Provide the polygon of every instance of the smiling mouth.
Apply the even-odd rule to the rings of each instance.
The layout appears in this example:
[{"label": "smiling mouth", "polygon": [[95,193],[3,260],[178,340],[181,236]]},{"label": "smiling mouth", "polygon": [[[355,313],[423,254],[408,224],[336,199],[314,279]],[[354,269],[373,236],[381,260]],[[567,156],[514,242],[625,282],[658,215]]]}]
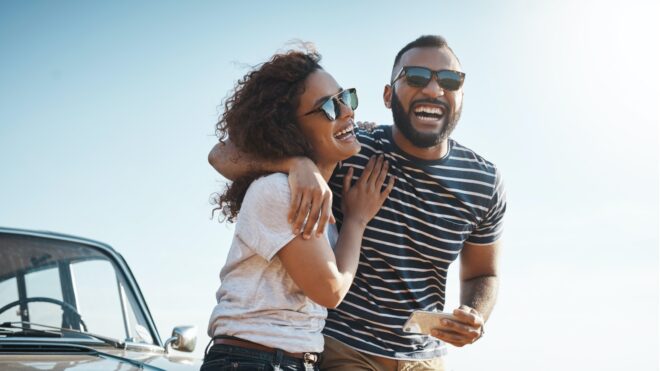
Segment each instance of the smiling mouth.
[{"label": "smiling mouth", "polygon": [[354,136],[354,131],[356,127],[352,121],[347,126],[333,134],[333,137],[340,140],[345,139],[350,136]]},{"label": "smiling mouth", "polygon": [[413,113],[419,120],[424,121],[439,121],[444,117],[446,112],[446,108],[442,106],[430,105],[425,105],[421,104],[414,108]]}]

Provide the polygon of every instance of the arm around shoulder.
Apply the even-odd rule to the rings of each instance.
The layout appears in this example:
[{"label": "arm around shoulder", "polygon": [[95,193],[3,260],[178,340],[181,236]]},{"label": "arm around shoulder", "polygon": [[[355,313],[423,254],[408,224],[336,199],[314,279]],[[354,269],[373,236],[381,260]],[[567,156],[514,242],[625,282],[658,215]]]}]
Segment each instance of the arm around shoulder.
[{"label": "arm around shoulder", "polygon": [[228,138],[223,141],[218,142],[210,151],[208,157],[209,164],[219,173],[226,178],[230,180],[236,180],[242,176],[257,172],[279,172],[288,173],[295,163],[301,161],[310,160],[304,157],[296,157],[274,160],[260,158],[246,153],[242,151]]}]

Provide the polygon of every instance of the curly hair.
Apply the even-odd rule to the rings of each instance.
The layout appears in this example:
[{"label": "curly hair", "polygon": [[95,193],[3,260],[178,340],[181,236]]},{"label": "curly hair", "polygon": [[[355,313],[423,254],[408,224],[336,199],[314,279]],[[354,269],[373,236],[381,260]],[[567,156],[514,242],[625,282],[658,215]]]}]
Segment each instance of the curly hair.
[{"label": "curly hair", "polygon": [[[304,82],[311,73],[322,68],[319,64],[321,57],[315,50],[306,51],[290,51],[275,55],[268,61],[255,67],[236,83],[232,93],[224,103],[224,111],[216,125],[216,134],[221,141],[229,137],[234,145],[243,153],[259,158],[275,160],[298,156],[312,157],[312,149],[299,128],[296,111],[301,97],[304,91]],[[248,188],[254,180],[268,173],[258,172],[243,176],[229,184],[222,195],[215,194],[213,201],[217,206],[214,211],[220,210],[225,217],[231,222],[235,221]]]}]

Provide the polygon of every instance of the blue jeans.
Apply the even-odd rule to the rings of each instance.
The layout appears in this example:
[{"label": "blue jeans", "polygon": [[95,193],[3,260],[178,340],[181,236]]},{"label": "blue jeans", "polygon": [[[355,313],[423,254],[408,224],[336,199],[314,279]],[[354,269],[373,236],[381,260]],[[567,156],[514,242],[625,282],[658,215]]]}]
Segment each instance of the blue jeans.
[{"label": "blue jeans", "polygon": [[245,348],[238,346],[222,344],[215,344],[208,349],[202,365],[200,371],[240,370],[297,371],[319,371],[318,362],[315,364],[307,364],[301,359],[286,356],[282,350],[276,350],[276,353]]}]

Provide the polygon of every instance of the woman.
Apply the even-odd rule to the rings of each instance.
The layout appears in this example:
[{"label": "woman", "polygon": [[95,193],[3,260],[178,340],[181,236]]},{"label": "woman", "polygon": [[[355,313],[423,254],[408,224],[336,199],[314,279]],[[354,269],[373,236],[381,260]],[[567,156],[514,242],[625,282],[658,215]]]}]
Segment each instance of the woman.
[{"label": "woman", "polygon": [[[221,285],[216,295],[218,303],[211,316],[208,334],[214,338],[201,370],[239,369],[275,369],[302,370],[317,369],[318,354],[323,350],[323,337],[321,333],[327,313],[326,307],[336,307],[348,291],[357,268],[361,241],[366,224],[375,214],[393,187],[393,178],[382,191],[389,164],[381,158],[371,159],[360,179],[351,187],[352,168],[344,179],[344,216],[341,231],[333,244],[325,235],[305,239],[292,231],[286,216],[291,202],[287,175],[282,173],[258,174],[235,180],[218,201],[220,210],[231,220],[237,219],[234,238],[225,265],[220,273]],[[360,146],[354,135],[354,109],[358,107],[355,89],[344,90],[319,64],[320,56],[314,52],[291,51],[276,55],[240,80],[225,104],[225,110],[217,126],[221,139],[229,135],[231,141],[241,152],[258,159],[278,160],[304,156],[313,159],[327,182],[338,162],[358,153]]]}]

